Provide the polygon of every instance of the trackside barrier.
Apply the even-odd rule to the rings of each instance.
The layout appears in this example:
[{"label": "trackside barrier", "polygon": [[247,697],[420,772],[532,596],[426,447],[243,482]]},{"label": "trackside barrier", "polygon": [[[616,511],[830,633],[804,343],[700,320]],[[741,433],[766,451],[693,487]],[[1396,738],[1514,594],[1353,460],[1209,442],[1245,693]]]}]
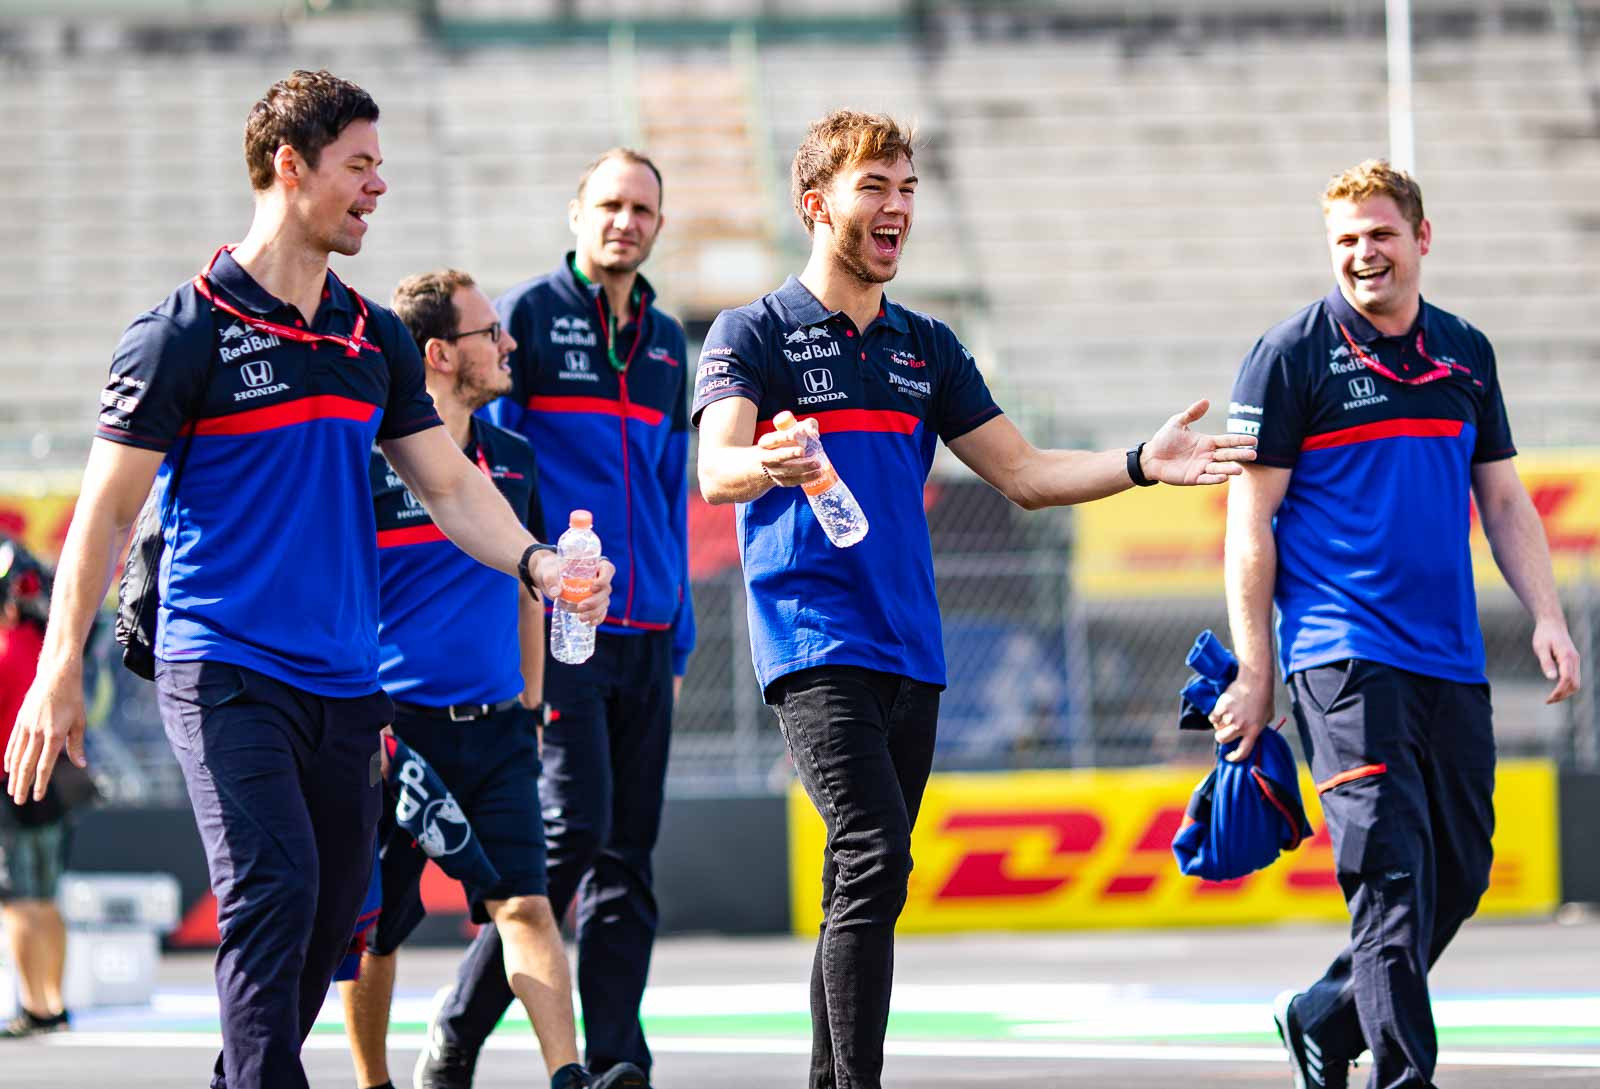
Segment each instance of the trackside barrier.
[{"label": "trackside barrier", "polygon": [[[1331,846],[1312,782],[1303,774],[1302,788],[1315,836],[1268,869],[1237,881],[1210,884],[1179,874],[1169,847],[1192,790],[1208,768],[1181,768],[935,775],[929,783],[913,839],[914,870],[900,932],[925,932],[1187,926],[1344,919],[1347,915],[1334,873]],[[1503,761],[1497,775],[1495,863],[1481,915],[1522,915],[1552,911],[1560,899],[1557,772],[1551,761]],[[820,871],[825,828],[797,784],[789,798],[792,920],[795,933],[814,933],[820,921]]]}]

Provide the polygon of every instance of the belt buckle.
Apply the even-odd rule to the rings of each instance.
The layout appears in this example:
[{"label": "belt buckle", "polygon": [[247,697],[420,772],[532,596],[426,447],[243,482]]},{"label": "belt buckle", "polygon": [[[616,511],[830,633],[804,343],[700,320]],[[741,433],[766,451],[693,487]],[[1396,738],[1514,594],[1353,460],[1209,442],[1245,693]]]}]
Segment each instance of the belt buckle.
[{"label": "belt buckle", "polygon": [[450,721],[459,723],[473,721],[482,716],[482,705],[452,705],[447,708]]}]

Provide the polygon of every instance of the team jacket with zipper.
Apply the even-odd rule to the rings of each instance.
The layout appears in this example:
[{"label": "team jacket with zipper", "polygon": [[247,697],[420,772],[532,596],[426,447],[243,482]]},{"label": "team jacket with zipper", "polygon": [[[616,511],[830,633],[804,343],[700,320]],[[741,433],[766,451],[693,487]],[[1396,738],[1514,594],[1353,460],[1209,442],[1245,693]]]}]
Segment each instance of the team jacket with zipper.
[{"label": "team jacket with zipper", "polygon": [[489,420],[527,436],[537,456],[540,499],[552,539],[564,529],[571,509],[589,509],[606,556],[616,565],[610,611],[600,630],[615,633],[672,631],[674,674],[682,675],[695,635],[687,562],[687,462],[686,341],[679,323],[653,306],[654,293],[641,276],[635,321],[612,333],[608,302],[598,286],[583,283],[573,271],[570,253],[552,273],[519,284],[495,301],[498,317],[519,344],[512,356],[513,392],[485,409]]}]

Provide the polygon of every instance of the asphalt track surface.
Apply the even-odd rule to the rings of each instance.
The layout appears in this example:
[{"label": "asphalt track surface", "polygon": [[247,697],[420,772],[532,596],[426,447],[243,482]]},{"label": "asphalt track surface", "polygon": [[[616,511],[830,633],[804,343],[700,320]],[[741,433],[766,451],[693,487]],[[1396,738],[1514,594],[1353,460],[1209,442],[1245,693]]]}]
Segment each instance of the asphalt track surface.
[{"label": "asphalt track surface", "polygon": [[[1278,989],[1311,980],[1342,941],[1338,927],[1307,926],[1254,929],[903,938],[899,942],[896,999],[884,1083],[890,1089],[987,1089],[1000,1086],[1142,1089],[1292,1086],[1292,1081],[1272,1031],[1269,1002]],[[1471,923],[1433,974],[1443,1058],[1436,1080],[1443,1089],[1600,1086],[1600,922],[1588,918],[1569,923]],[[807,1063],[806,983],[812,946],[801,939],[675,938],[659,943],[644,1015],[656,1052],[656,1089],[803,1089]],[[33,1089],[120,1087],[199,1089],[206,1085],[217,1039],[209,956],[164,957],[157,1000],[150,1009],[82,1011],[73,1033],[0,1045],[0,1086]],[[450,975],[457,952],[433,949],[402,951],[390,1055],[396,1085],[408,1087],[430,996]],[[528,1024],[507,1019],[479,1066],[478,1089],[540,1089],[547,1084]],[[304,1063],[316,1089],[349,1089],[354,1083],[335,1004],[328,1006],[308,1045]],[[1351,1084],[1366,1084],[1359,1068]]]}]

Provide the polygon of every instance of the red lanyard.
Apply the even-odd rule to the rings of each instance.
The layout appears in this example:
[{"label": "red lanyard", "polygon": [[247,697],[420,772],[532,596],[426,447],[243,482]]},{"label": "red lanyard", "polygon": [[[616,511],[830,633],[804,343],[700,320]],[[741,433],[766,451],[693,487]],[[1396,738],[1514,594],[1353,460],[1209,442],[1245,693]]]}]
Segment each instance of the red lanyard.
[{"label": "red lanyard", "polygon": [[[345,289],[355,302],[358,314],[351,333],[348,337],[335,334],[318,333],[272,322],[245,314],[212,290],[208,279],[217,260],[223,252],[231,252],[234,246],[222,246],[216,253],[206,267],[193,281],[197,291],[215,307],[254,328],[281,338],[301,343],[333,343],[344,347],[346,356],[357,357],[365,349],[377,349],[362,338],[367,318],[367,310],[364,301],[358,293]],[[330,268],[329,276],[342,284]]]},{"label": "red lanyard", "polygon": [[1416,348],[1419,355],[1434,366],[1429,372],[1410,378],[1403,378],[1358,345],[1344,325],[1335,322],[1354,356],[1368,368],[1389,379],[1407,385],[1422,385],[1450,375],[1453,368],[1470,373],[1470,369],[1458,364],[1447,364],[1434,359],[1426,351],[1420,328],[1416,337]]},{"label": "red lanyard", "polygon": [[490,466],[485,456],[481,443],[475,443],[476,447],[475,452],[477,465],[479,469],[489,480],[493,481],[494,477]]}]

